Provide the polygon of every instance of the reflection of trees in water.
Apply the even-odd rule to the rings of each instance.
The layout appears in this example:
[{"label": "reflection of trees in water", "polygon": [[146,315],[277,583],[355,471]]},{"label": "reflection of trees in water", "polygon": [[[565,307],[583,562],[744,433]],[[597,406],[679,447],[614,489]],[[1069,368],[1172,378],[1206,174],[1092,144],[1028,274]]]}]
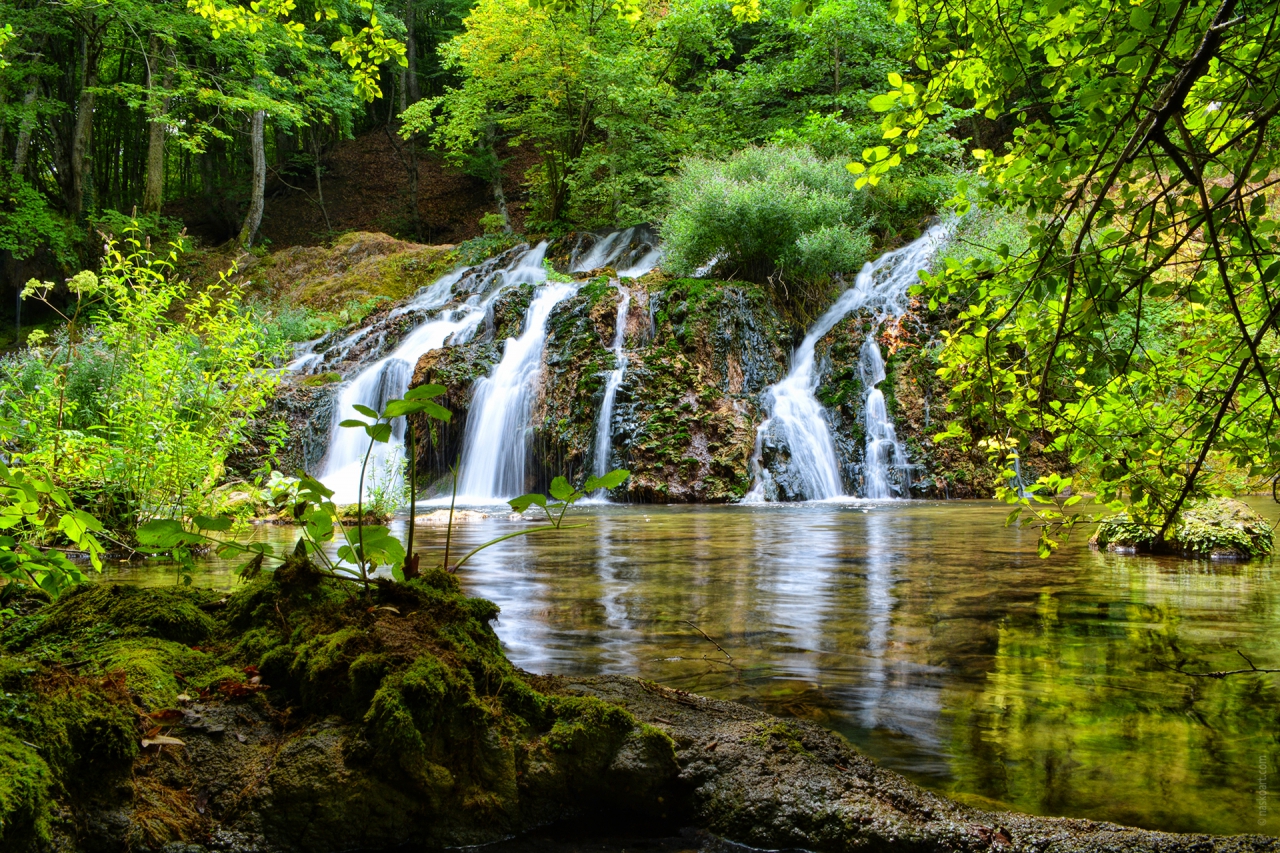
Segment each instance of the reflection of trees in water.
[{"label": "reflection of trees in water", "polygon": [[1256,775],[1259,760],[1275,764],[1280,726],[1280,691],[1268,675],[1247,675],[1212,681],[1185,677],[1169,671],[1176,661],[1190,657],[1208,662],[1229,656],[1236,646],[1248,644],[1261,659],[1279,660],[1274,604],[1259,574],[1270,569],[1112,560],[1094,561],[1094,568],[1111,573],[1102,591],[1117,601],[1091,594],[1040,592],[1034,610],[1014,609],[1001,618],[988,674],[977,690],[952,689],[947,698],[953,717],[951,745],[954,790],[978,793],[1022,810],[1046,814],[1065,813],[1184,831],[1276,831],[1280,823],[1274,815],[1265,826],[1257,826]]}]

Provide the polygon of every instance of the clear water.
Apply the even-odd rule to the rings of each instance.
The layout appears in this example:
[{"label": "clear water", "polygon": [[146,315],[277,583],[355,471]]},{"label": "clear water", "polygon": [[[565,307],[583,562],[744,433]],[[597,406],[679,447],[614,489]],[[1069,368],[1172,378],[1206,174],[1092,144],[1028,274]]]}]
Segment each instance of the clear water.
[{"label": "clear water", "polygon": [[[1247,675],[1218,680],[1188,678],[1168,669],[1180,651],[1191,670],[1236,668],[1238,648],[1262,667],[1280,667],[1280,573],[1272,560],[1237,563],[1122,557],[1092,551],[1077,539],[1049,562],[1035,557],[1033,532],[1003,529],[1004,508],[991,502],[907,502],[645,507],[594,505],[576,512],[583,527],[560,534],[511,540],[484,552],[462,570],[465,586],[503,607],[497,630],[515,664],[535,672],[626,673],[812,720],[839,731],[877,760],[926,786],[971,802],[1042,814],[1088,817],[1177,831],[1280,833],[1280,807],[1266,799],[1279,778],[1280,692],[1276,675]],[[526,524],[494,509],[495,516],[454,530],[464,547]],[[114,580],[171,584],[169,569],[156,565],[115,569]],[[234,582],[228,564],[209,562],[196,582],[229,588]],[[442,546],[444,527],[420,526],[418,548]],[[292,542],[291,528],[259,528],[255,535]],[[1274,521],[1280,508],[1258,500],[1256,506]],[[732,660],[701,636],[689,622],[717,640]]]}]

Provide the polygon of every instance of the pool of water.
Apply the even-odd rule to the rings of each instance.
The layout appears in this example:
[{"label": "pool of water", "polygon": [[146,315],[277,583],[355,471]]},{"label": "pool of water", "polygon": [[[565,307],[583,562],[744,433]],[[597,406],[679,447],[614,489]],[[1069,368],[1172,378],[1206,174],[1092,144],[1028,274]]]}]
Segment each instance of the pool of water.
[{"label": "pool of water", "polygon": [[[1280,668],[1280,574],[1271,560],[1242,563],[1123,557],[1097,552],[1077,539],[1048,561],[1036,558],[1033,531],[1003,528],[1006,509],[992,502],[907,502],[741,506],[589,506],[575,512],[580,528],[510,540],[478,554],[460,573],[467,591],[496,601],[503,609],[496,628],[512,661],[529,671],[573,674],[624,673],[818,722],[838,731],[877,760],[928,787],[979,805],[1000,806],[1038,814],[1078,816],[1177,831],[1280,833],[1280,804],[1269,807],[1267,786],[1280,787],[1280,694],[1274,674],[1195,679],[1179,672],[1245,668],[1240,651],[1261,668]],[[467,547],[528,524],[493,509],[491,517],[456,526],[454,547]],[[112,569],[117,581],[172,583],[170,569],[157,564]],[[231,587],[231,566],[212,559],[195,579],[198,584]],[[443,526],[419,526],[416,546],[429,552],[443,546]],[[254,535],[291,543],[295,530],[259,527]],[[1274,521],[1280,507],[1258,500],[1255,506]]]}]

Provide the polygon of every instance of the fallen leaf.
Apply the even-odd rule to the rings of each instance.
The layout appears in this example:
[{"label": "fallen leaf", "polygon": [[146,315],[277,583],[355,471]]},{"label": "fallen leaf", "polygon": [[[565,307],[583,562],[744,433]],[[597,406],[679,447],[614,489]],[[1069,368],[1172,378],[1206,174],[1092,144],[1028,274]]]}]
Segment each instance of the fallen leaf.
[{"label": "fallen leaf", "polygon": [[142,739],[141,744],[144,749],[153,746],[162,746],[166,745],[185,746],[185,742],[177,738],[160,735]]}]

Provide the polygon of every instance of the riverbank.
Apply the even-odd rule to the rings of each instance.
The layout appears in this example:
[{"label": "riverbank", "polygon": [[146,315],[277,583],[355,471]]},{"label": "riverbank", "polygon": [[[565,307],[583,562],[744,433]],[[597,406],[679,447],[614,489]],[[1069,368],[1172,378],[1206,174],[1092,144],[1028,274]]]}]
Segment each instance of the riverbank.
[{"label": "riverbank", "polygon": [[298,563],[231,596],[208,592],[97,585],[78,589],[52,605],[25,598],[0,632],[0,675],[6,698],[0,717],[3,843],[6,850],[306,851],[310,853],[422,843],[449,845],[485,843],[575,815],[615,813],[698,827],[754,847],[944,850],[1280,850],[1280,840],[1268,837],[1176,836],[1087,821],[1037,818],[961,806],[879,767],[838,736],[817,726],[627,677],[538,677],[512,668],[490,626],[498,608],[460,593],[455,578],[436,572],[420,583],[378,585],[366,596],[321,581]]},{"label": "riverbank", "polygon": [[[1280,834],[1280,811],[1271,809],[1258,829],[1258,762],[1278,759],[1273,733],[1280,727],[1280,684],[1269,674],[1205,680],[1174,671],[1183,656],[1189,672],[1239,668],[1238,649],[1263,668],[1280,666],[1280,580],[1273,557],[1241,562],[1119,555],[1092,549],[1081,531],[1049,561],[1036,557],[1034,530],[1001,527],[1009,509],[992,502],[851,501],[846,504],[731,506],[579,506],[572,535],[517,538],[476,554],[459,577],[465,591],[501,607],[494,626],[509,660],[526,671],[574,676],[626,674],[836,730],[866,755],[925,788],[981,806],[1128,824],[1179,832]],[[502,511],[453,528],[453,546],[467,549],[527,525]],[[172,587],[175,568],[162,562],[107,567],[111,581]],[[212,555],[198,564],[193,582],[228,592],[238,589],[233,563]],[[443,526],[421,524],[414,535],[420,553],[441,553],[446,535]],[[281,552],[293,549],[292,528],[262,527],[252,533]],[[1250,503],[1273,522],[1280,510],[1269,498]],[[694,624],[732,654],[732,664],[695,629]]]}]

